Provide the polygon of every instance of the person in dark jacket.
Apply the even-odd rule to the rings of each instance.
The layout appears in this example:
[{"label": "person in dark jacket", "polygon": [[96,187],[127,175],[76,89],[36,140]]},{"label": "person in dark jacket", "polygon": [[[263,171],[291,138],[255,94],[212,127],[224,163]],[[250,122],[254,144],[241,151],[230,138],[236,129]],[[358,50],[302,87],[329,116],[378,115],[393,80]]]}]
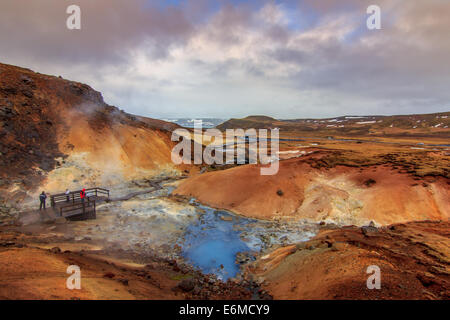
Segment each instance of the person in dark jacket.
[{"label": "person in dark jacket", "polygon": [[46,207],[46,202],[47,194],[46,196],[45,191],[42,191],[42,192],[39,197],[40,201],[40,210],[42,210],[42,207],[45,211]]},{"label": "person in dark jacket", "polygon": [[82,202],[83,203],[84,203],[86,195],[86,194],[84,187],[80,193],[80,198]]}]

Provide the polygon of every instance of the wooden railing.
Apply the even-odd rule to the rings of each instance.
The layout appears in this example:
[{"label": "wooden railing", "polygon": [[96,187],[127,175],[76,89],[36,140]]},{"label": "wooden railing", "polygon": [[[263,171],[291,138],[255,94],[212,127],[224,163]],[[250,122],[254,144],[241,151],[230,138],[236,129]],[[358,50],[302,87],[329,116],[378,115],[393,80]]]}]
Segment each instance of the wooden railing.
[{"label": "wooden railing", "polygon": [[[63,193],[52,195],[50,196],[51,202],[51,206],[54,207],[58,204],[65,203],[71,203],[71,205],[81,202],[80,194],[81,190],[76,190],[78,191],[73,191],[68,194]],[[107,197],[109,200],[110,193],[108,189],[101,188],[95,187],[97,188],[90,188],[85,190],[86,195],[86,199],[89,201],[90,198],[95,197],[94,199],[98,197]],[[66,207],[68,206],[63,206]]]},{"label": "wooden railing", "polygon": [[74,204],[69,204],[58,207],[59,211],[59,216],[64,217],[69,217],[77,215],[82,215],[83,217],[87,217],[87,214],[92,213],[92,218],[95,218],[96,214],[96,201],[94,200],[91,201],[88,200]]}]

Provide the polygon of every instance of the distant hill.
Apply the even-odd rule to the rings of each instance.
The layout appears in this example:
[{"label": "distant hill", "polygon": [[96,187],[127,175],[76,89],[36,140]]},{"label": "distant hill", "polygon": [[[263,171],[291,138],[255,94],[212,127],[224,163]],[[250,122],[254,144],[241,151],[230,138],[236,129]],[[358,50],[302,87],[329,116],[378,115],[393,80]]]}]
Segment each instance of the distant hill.
[{"label": "distant hill", "polygon": [[259,115],[252,115],[254,116],[249,116],[245,118],[246,120],[255,121],[275,121],[277,120],[271,117]]},{"label": "distant hill", "polygon": [[221,130],[236,128],[241,128],[245,129],[252,128],[279,128],[284,131],[320,132],[327,134],[362,135],[430,135],[434,136],[437,135],[450,136],[450,112],[443,112],[441,113],[406,115],[383,116],[342,116],[333,118],[319,119],[302,119],[280,120],[264,116],[251,116],[240,119],[230,119],[216,127]]},{"label": "distant hill", "polygon": [[272,124],[279,121],[271,117],[258,115],[252,115],[254,116],[249,116],[245,118],[239,119],[231,119],[217,126],[218,129],[222,130],[236,128],[264,128],[272,126]]}]

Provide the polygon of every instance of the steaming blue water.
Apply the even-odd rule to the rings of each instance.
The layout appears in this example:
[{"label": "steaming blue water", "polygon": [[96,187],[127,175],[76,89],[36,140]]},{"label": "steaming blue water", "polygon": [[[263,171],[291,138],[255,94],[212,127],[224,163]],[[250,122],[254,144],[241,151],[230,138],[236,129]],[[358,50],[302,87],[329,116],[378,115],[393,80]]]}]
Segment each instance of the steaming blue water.
[{"label": "steaming blue water", "polygon": [[[238,253],[246,253],[257,252],[274,244],[295,243],[308,240],[315,235],[317,230],[315,225],[307,224],[300,222],[291,222],[287,225],[237,216],[223,210],[217,210],[201,205],[195,205],[197,218],[186,227],[184,236],[177,242],[181,247],[181,253],[185,260],[206,274],[214,274],[220,279],[224,280],[235,277],[240,271],[240,264],[235,262]],[[191,199],[190,204],[197,204],[195,199]],[[251,258],[252,255],[246,255],[242,258]]]},{"label": "steaming blue water", "polygon": [[[248,244],[241,239],[241,232],[236,230],[236,226],[243,226],[255,220],[231,216],[228,212],[215,210],[204,206],[199,206],[198,211],[204,211],[197,223],[192,224],[188,226],[186,234],[182,243],[182,254],[185,259],[204,273],[217,275],[221,279],[225,280],[231,277],[235,277],[239,271],[239,267],[235,262],[237,252],[244,252],[254,250],[259,248],[258,244]],[[225,221],[220,218],[221,216],[226,217],[232,217],[233,221]]]}]

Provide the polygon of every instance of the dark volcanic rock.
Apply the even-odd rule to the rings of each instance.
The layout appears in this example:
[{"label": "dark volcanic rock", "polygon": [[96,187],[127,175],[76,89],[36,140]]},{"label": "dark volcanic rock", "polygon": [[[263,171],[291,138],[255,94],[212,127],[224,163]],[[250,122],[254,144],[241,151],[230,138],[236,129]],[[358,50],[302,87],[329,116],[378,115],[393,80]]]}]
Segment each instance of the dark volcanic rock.
[{"label": "dark volcanic rock", "polygon": [[58,247],[52,247],[54,248],[50,249],[50,252],[55,253],[61,253],[61,249]]},{"label": "dark volcanic rock", "polygon": [[189,292],[193,290],[195,286],[195,281],[192,279],[184,279],[178,284],[178,288],[185,292]]}]

